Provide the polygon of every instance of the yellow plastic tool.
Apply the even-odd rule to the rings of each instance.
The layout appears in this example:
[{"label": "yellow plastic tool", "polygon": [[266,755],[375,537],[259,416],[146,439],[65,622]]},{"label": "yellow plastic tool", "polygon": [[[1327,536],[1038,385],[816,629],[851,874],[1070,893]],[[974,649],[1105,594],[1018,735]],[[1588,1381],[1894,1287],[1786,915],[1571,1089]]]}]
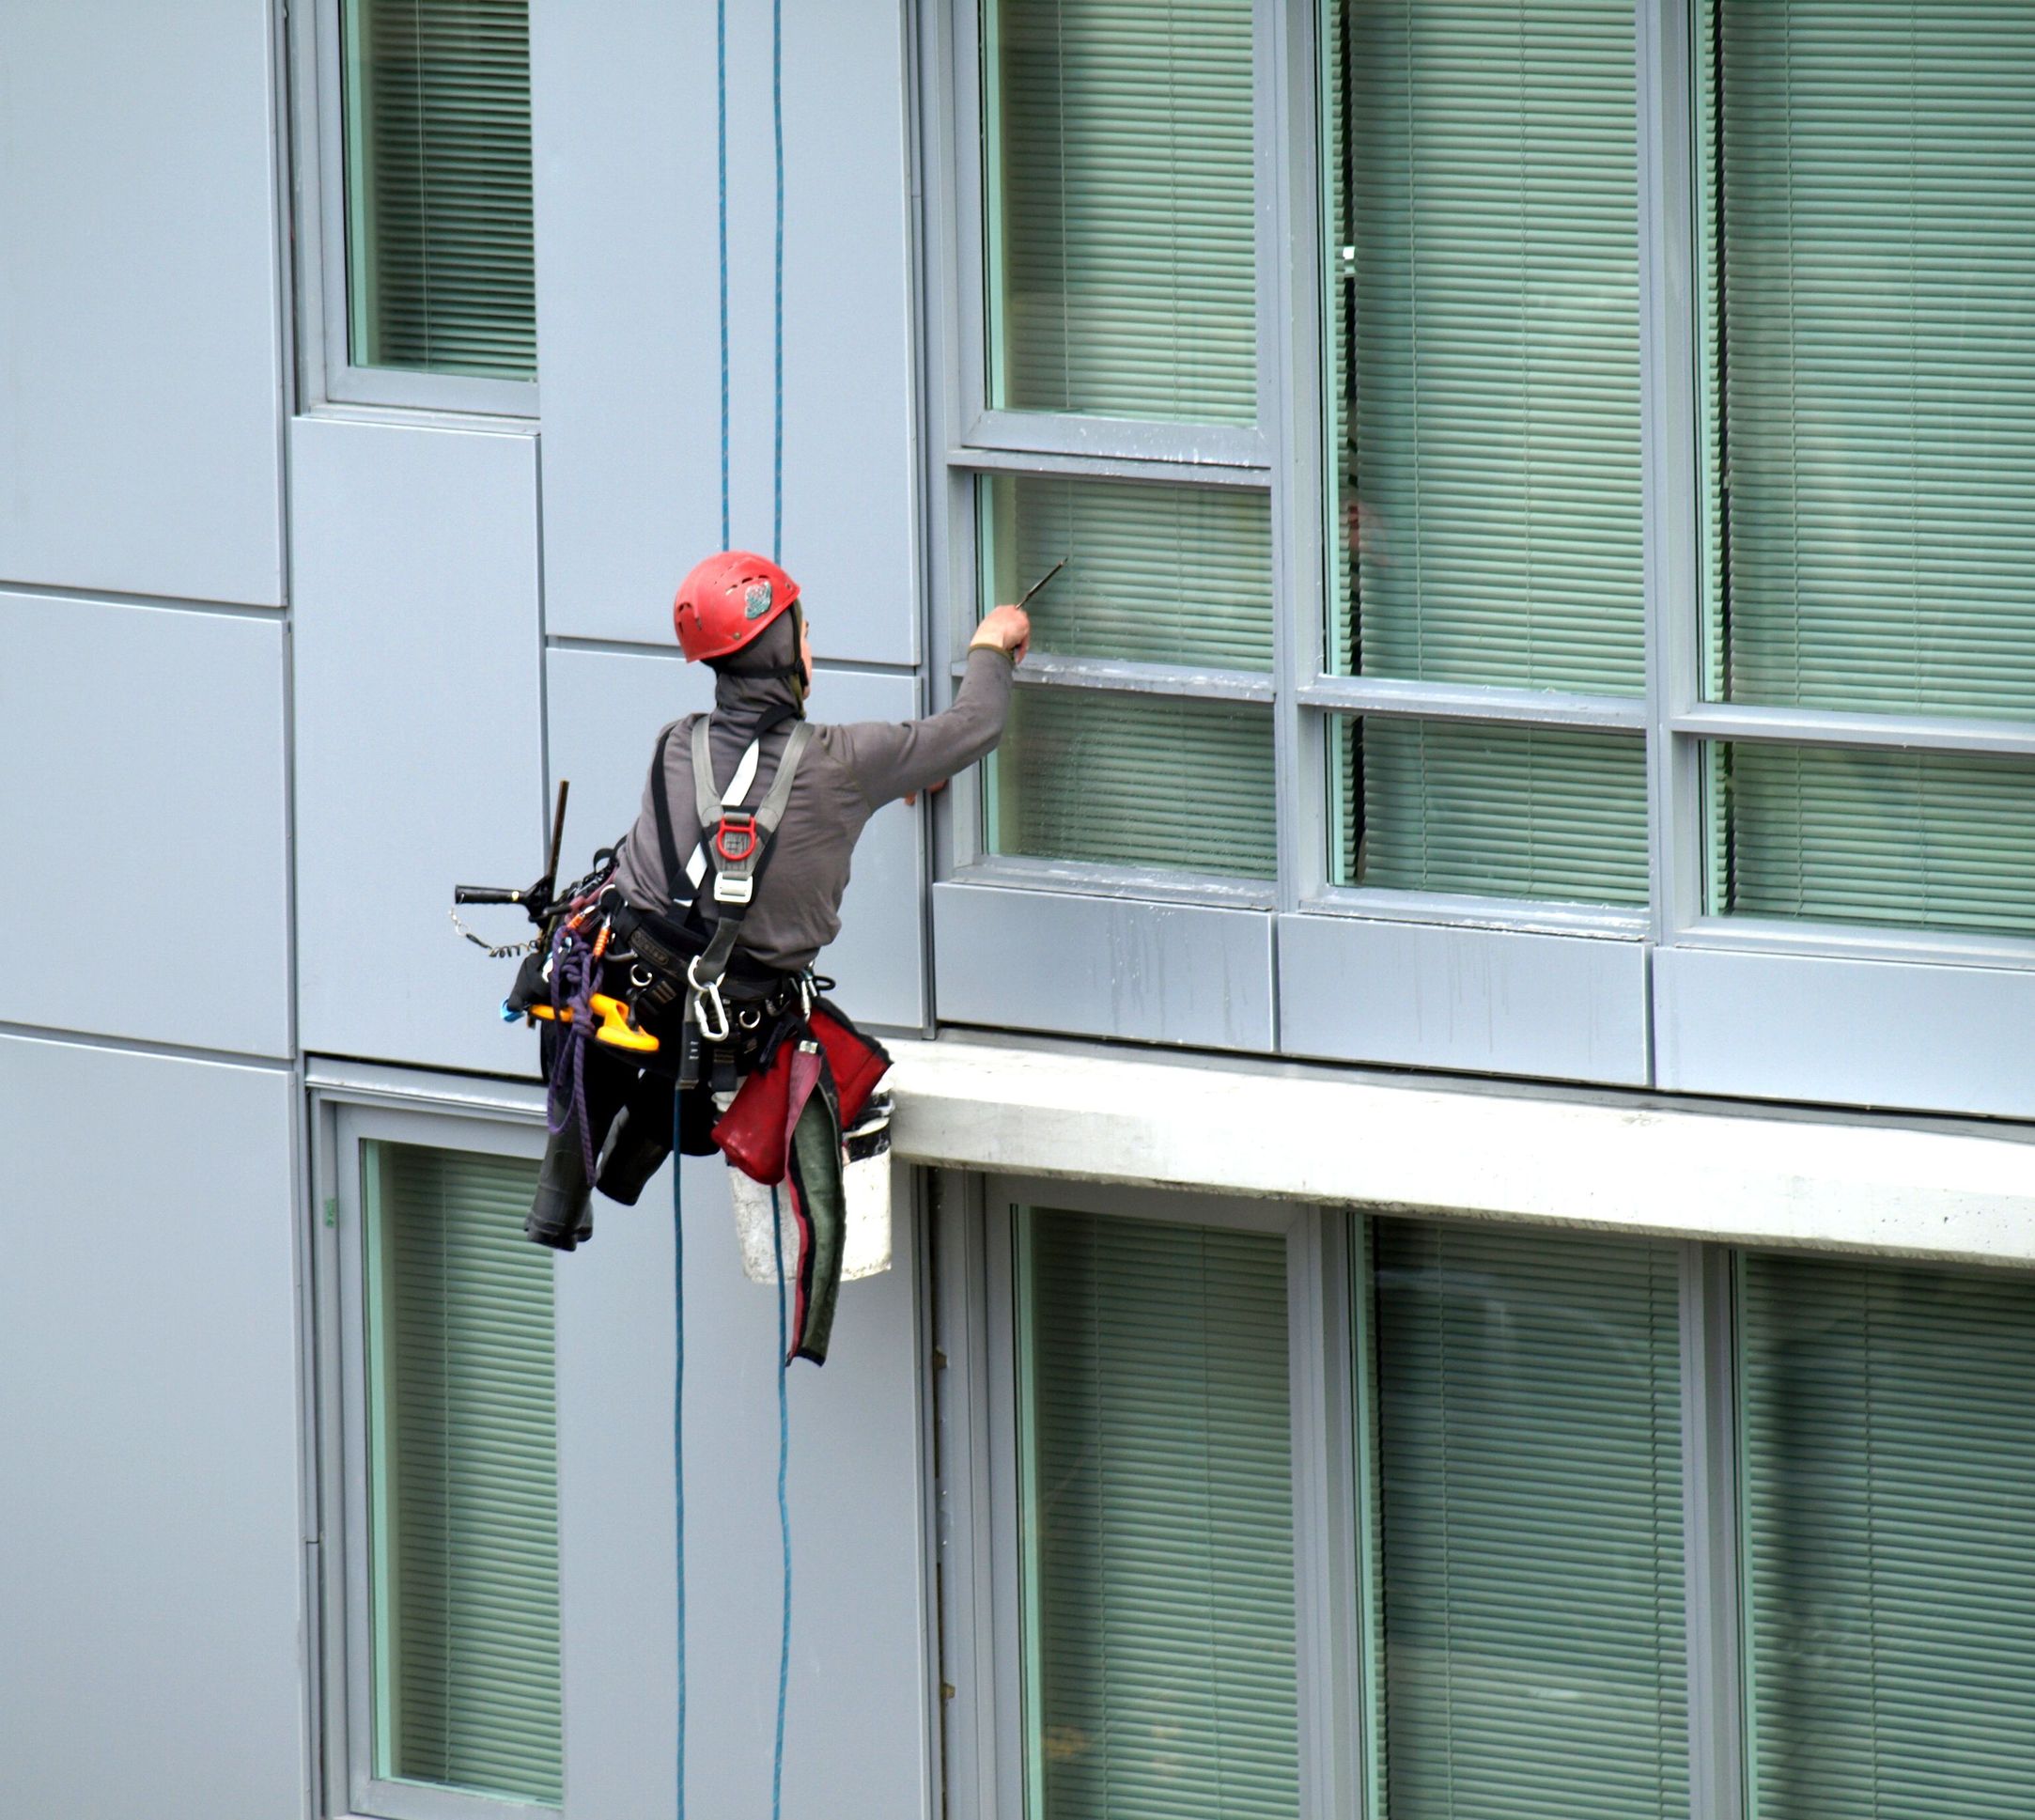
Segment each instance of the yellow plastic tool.
[{"label": "yellow plastic tool", "polygon": [[[620,1001],[611,995],[597,993],[591,996],[591,1006],[601,1021],[594,1033],[595,1040],[627,1050],[641,1052],[654,1052],[660,1047],[657,1037],[630,1024],[628,1009]],[[569,1006],[555,1014],[550,1005],[541,1004],[531,1007],[532,1016],[549,1020],[572,1021],[572,1013]]]}]

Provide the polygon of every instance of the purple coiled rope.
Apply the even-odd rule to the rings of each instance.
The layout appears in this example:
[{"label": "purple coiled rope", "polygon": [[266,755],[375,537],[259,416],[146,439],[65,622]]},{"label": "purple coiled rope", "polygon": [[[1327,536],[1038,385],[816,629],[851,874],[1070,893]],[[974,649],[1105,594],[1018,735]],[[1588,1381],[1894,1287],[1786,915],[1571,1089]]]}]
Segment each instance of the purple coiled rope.
[{"label": "purple coiled rope", "polygon": [[[549,979],[555,1026],[568,1050],[559,1055],[547,1087],[547,1128],[554,1136],[564,1131],[567,1121],[577,1118],[586,1179],[591,1186],[596,1171],[590,1123],[586,1111],[583,1077],[585,1048],[593,1034],[592,996],[599,971],[589,947],[562,927],[554,937],[550,957]],[[567,1075],[567,1055],[569,1054],[569,1079],[561,1102],[561,1077]]]}]

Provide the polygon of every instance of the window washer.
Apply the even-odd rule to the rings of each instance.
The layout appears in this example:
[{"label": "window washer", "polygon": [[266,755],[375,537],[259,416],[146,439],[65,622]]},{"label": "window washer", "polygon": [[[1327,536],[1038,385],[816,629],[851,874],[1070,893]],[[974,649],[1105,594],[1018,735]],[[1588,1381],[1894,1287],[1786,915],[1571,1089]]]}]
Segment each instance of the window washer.
[{"label": "window washer", "polygon": [[[816,725],[804,719],[814,667],[797,582],[766,557],[726,551],[699,563],[677,591],[673,616],[682,652],[716,671],[715,708],[660,731],[637,822],[587,878],[559,896],[549,937],[525,961],[505,1009],[546,1019],[542,1051],[554,1113],[526,1233],[536,1242],[569,1252],[592,1234],[590,1188],[630,1205],[673,1146],[673,1088],[681,1095],[676,1137],[687,1155],[721,1149],[758,1181],[789,1178],[799,1238],[800,1352],[821,1357],[839,1263],[839,1127],[852,1122],[888,1060],[823,998],[812,964],[836,932],[853,848],[869,817],[887,801],[936,788],[998,744],[1031,627],[1022,607],[1000,606],[977,626],[959,693],[945,711],[914,723]],[[806,1102],[819,1101],[829,1116],[804,1120]]]}]

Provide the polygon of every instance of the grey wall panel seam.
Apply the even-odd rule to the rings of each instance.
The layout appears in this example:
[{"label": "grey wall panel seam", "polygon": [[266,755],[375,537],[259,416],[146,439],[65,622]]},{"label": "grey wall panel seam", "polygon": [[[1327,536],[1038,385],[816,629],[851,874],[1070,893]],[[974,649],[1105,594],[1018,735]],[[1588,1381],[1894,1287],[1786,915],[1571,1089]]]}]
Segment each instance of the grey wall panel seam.
[{"label": "grey wall panel seam", "polygon": [[554,788],[550,714],[551,706],[549,652],[547,568],[545,557],[544,445],[541,434],[534,439],[532,453],[532,486],[535,519],[535,585],[536,646],[535,656],[537,688],[538,780],[539,789],[538,824],[549,843],[558,838],[550,823]]},{"label": "grey wall panel seam", "polygon": [[32,599],[68,601],[88,606],[136,607],[197,613],[214,616],[248,619],[276,624],[287,613],[286,604],[264,605],[146,594],[130,594],[93,588],[74,588],[53,584],[18,582],[0,578],[0,593]]},{"label": "grey wall panel seam", "polygon": [[204,1063],[284,1074],[294,1071],[294,1058],[120,1037],[85,1031],[20,1023],[0,1019],[0,1037],[58,1044],[71,1048],[94,1049],[159,1059]]},{"label": "grey wall panel seam", "polygon": [[[543,641],[546,651],[565,651],[629,657],[668,656],[676,662],[683,661],[672,641],[650,637],[640,641],[547,633]],[[923,666],[909,662],[831,658],[816,654],[815,666],[816,674],[862,675],[883,677],[919,677]]]}]

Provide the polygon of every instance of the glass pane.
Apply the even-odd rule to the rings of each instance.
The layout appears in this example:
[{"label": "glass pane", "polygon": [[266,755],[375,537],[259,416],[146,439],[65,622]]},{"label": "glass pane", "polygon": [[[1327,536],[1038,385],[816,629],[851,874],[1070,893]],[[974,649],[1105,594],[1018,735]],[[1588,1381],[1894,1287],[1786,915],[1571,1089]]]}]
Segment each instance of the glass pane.
[{"label": "glass pane", "polygon": [[1059,654],[1268,671],[1272,654],[1270,513],[1266,495],[1228,490],[1018,475],[985,476],[979,485],[986,568],[982,607],[1017,599],[1064,556],[1068,563],[1030,602],[1035,649]]},{"label": "glass pane", "polygon": [[1632,694],[1643,689],[1634,6],[1627,0],[1344,0],[1331,7],[1325,101],[1328,126],[1330,473],[1340,477],[1330,512],[1330,667],[1339,673]]},{"label": "glass pane", "polygon": [[350,357],[352,364],[526,381],[536,377],[527,0],[345,0],[343,18]]},{"label": "glass pane", "polygon": [[2035,762],[1893,750],[1802,749],[1748,742],[1706,748],[1711,816],[1722,837],[1713,840],[1712,911],[1930,929],[2035,935]]},{"label": "glass pane", "polygon": [[1285,1245],[1275,1236],[1037,1209],[1019,1215],[1019,1372],[1027,1791],[1031,1820],[1298,1820],[1296,1637]]},{"label": "glass pane", "polygon": [[563,1797],[551,1254],[523,1239],[520,1224],[536,1184],[536,1162],[380,1143],[365,1146],[375,1773],[556,1806]]},{"label": "glass pane", "polygon": [[1380,717],[1362,722],[1338,717],[1330,727],[1333,883],[1393,889],[1611,905],[1641,905],[1649,901],[1648,816],[1644,742],[1634,736]]},{"label": "glass pane", "polygon": [[2035,1771],[2035,1287],[2027,1277],[1756,1255],[1744,1260],[1742,1395],[1753,1788],[1760,1820],[1869,1815],[1887,1820],[2026,1820]]},{"label": "glass pane", "polygon": [[2035,717],[2035,8],[2002,3],[1950,7],[1934,0],[1725,0],[1704,7],[1709,86],[1722,94],[1702,137],[1709,159],[1713,308],[1722,317],[1710,406],[1730,488],[1713,501],[1726,559],[1709,602],[1714,688],[1741,702]]},{"label": "glass pane", "polygon": [[1252,422],[1256,412],[1252,0],[985,0],[985,141],[990,404],[1007,409],[1213,422]]},{"label": "glass pane", "polygon": [[1272,715],[1268,708],[1251,705],[1049,686],[1018,689],[1004,740],[988,767],[988,848],[992,853],[1260,878],[1272,877],[1276,863]]},{"label": "glass pane", "polygon": [[1644,1241],[1560,1238],[1468,1224],[1378,1221],[1375,1236],[1375,1373],[1382,1521],[1387,1777],[1390,1820],[1679,1820],[1688,1812],[1676,1247]]}]

